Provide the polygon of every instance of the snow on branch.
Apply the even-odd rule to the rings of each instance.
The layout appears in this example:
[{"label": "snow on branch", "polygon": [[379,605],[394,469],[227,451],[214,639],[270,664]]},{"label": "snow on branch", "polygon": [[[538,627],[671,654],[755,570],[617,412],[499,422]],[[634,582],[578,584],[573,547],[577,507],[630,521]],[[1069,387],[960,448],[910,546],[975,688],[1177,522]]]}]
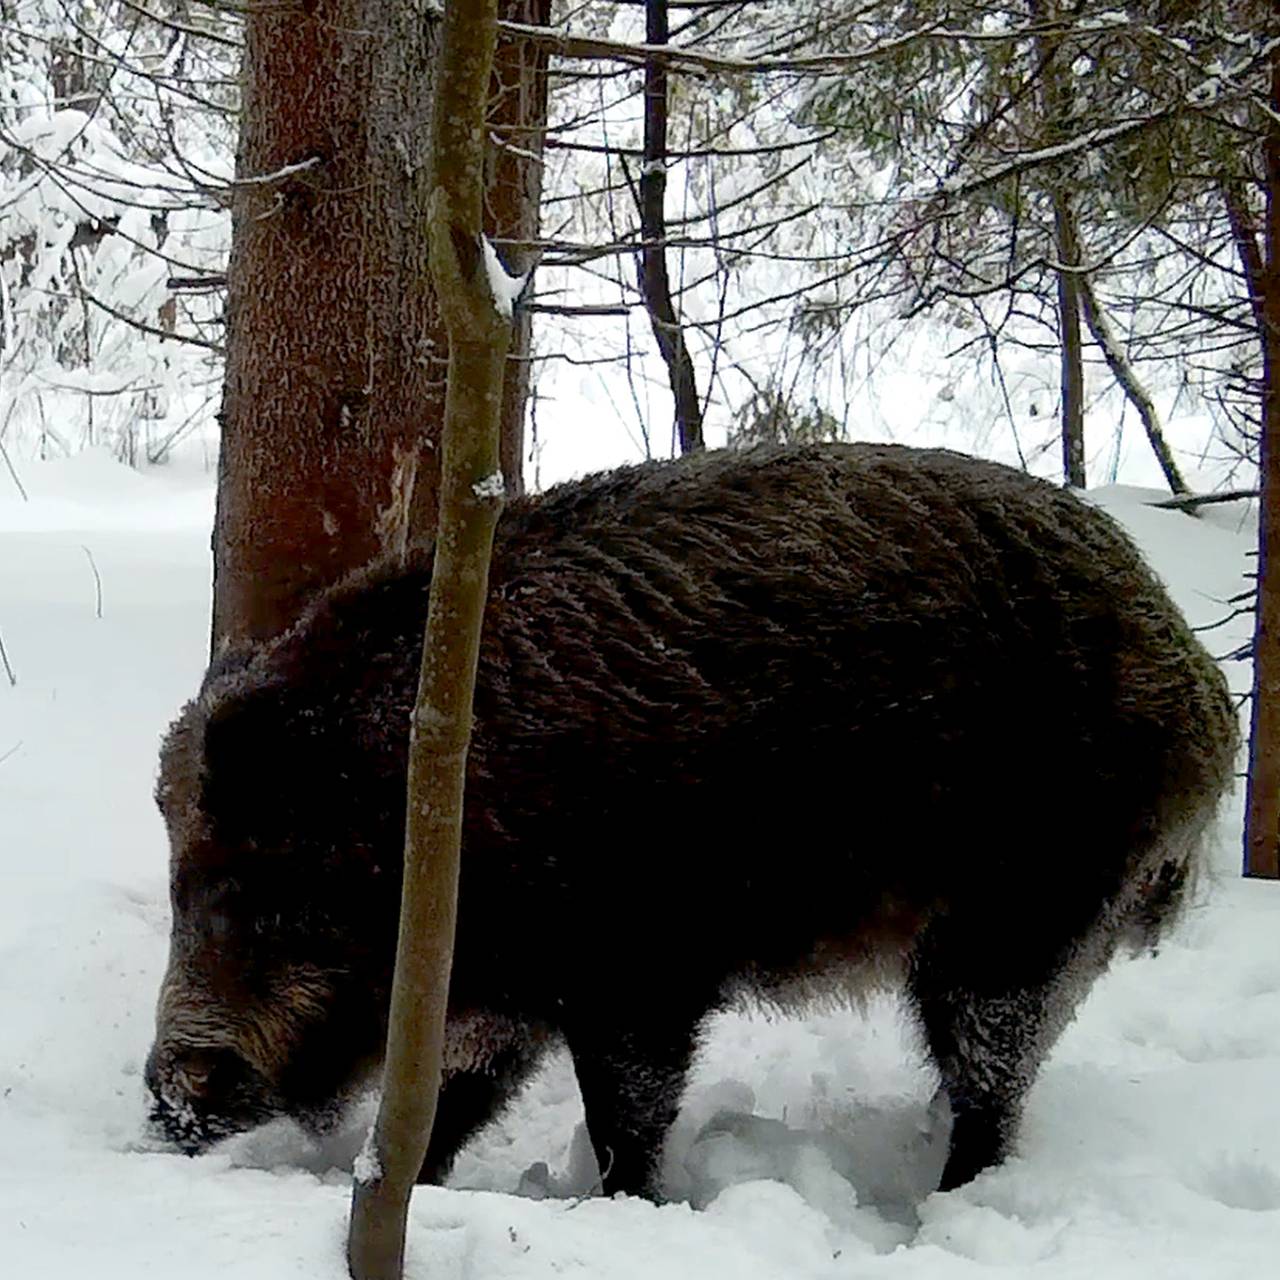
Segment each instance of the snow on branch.
[{"label": "snow on branch", "polygon": [[237,177],[226,184],[227,188],[241,186],[258,186],[269,185],[318,167],[322,162],[321,156],[311,156],[301,161],[286,165],[267,173]]},{"label": "snow on branch", "polygon": [[578,35],[544,26],[506,21],[499,21],[499,35],[542,45],[558,56],[570,59],[612,61],[639,65],[657,60],[672,69],[741,74],[825,74],[846,70],[871,61],[896,55],[917,43],[928,40],[991,45],[1053,35],[1060,38],[1080,29],[1094,34],[1101,29],[1120,31],[1138,28],[1121,13],[1092,18],[1087,25],[1060,21],[1030,22],[1001,29],[954,29],[941,20],[926,23],[893,37],[874,41],[862,48],[836,53],[793,56],[753,55],[734,56],[702,52],[687,45],[657,44],[618,41],[599,37]]},{"label": "snow on branch", "polygon": [[489,238],[482,235],[483,261],[495,307],[499,315],[509,322],[513,316],[514,306],[528,281],[528,274],[512,276],[506,270]]},{"label": "snow on branch", "polygon": [[966,178],[958,176],[947,179],[938,187],[938,194],[945,198],[971,194],[1034,169],[1081,154],[1149,129],[1169,119],[1186,114],[1201,114],[1250,95],[1241,84],[1254,69],[1267,63],[1280,44],[1278,37],[1259,45],[1233,67],[1213,72],[1158,110],[1110,125],[1095,127],[1063,142],[1021,153],[993,170]]}]

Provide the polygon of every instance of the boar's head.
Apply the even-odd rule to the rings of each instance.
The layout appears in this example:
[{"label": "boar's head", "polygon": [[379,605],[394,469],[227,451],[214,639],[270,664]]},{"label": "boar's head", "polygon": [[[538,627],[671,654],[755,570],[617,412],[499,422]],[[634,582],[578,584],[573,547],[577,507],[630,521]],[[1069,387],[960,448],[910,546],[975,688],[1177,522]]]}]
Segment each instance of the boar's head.
[{"label": "boar's head", "polygon": [[398,910],[403,823],[404,733],[387,733],[388,724],[408,725],[408,709],[381,705],[379,693],[356,698],[349,681],[300,682],[251,662],[209,681],[171,729],[162,751],[157,796],[170,838],[172,927],[169,962],[158,1000],[156,1039],[145,1067],[154,1120],[167,1138],[189,1153],[277,1114],[289,1114],[318,1129],[375,1065],[383,1043]]}]

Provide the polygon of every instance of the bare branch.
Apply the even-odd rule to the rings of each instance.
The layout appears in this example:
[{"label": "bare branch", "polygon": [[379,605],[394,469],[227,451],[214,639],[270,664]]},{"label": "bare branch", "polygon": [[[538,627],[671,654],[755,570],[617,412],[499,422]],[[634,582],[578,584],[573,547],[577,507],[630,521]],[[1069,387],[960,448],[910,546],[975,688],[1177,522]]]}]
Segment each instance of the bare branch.
[{"label": "bare branch", "polygon": [[1186,511],[1195,511],[1204,506],[1257,499],[1260,495],[1260,490],[1255,488],[1222,491],[1210,494],[1182,493],[1158,500],[1151,501],[1147,505],[1159,508]]},{"label": "bare branch", "polygon": [[[785,74],[822,75],[850,70],[872,61],[892,57],[923,41],[932,40],[990,45],[1013,43],[1046,34],[1061,35],[1072,30],[1071,23],[1059,21],[1023,24],[1002,30],[962,30],[948,27],[941,20],[920,25],[894,36],[874,42],[861,49],[846,52],[791,56],[748,55],[732,56],[704,53],[688,46],[652,43],[630,43],[563,32],[552,28],[505,21],[499,23],[499,35],[539,42],[561,57],[585,60],[610,60],[633,65],[643,65],[654,59],[672,70],[764,75]],[[1120,17],[1107,28],[1114,31],[1133,29],[1133,25]]]},{"label": "bare branch", "polygon": [[0,637],[0,663],[2,663],[11,687],[16,687],[17,681],[16,676],[10,663],[3,641],[2,637]]},{"label": "bare branch", "polygon": [[1120,346],[1099,302],[1090,276],[1082,273],[1076,278],[1083,315],[1092,336],[1102,352],[1109,369],[1138,414],[1149,442],[1169,486],[1175,495],[1187,494],[1188,489],[1166,440],[1155,405]]},{"label": "bare branch", "polygon": [[521,310],[534,313],[571,317],[576,316],[629,316],[630,308],[625,305],[602,304],[566,305],[531,302],[518,304]]},{"label": "bare branch", "polygon": [[156,13],[145,6],[130,0],[116,0],[121,7],[132,12],[156,25],[199,40],[205,40],[224,47],[237,50],[242,47],[242,41],[199,27],[184,24],[165,14]]},{"label": "bare branch", "polygon": [[87,557],[95,582],[95,616],[100,620],[103,616],[103,601],[102,580],[96,562],[90,549],[87,545],[81,544],[81,548]]},{"label": "bare branch", "polygon": [[225,354],[225,349],[222,345],[194,335],[186,335],[151,325],[113,307],[86,290],[79,295],[84,300],[106,313],[140,331],[160,338],[199,347],[221,355]]},{"label": "bare branch", "polygon": [[[3,441],[4,431],[0,431],[0,455],[3,459],[14,483],[25,503],[31,501],[14,467]],[[17,399],[11,401],[6,414],[5,426],[6,431],[17,405]]]}]

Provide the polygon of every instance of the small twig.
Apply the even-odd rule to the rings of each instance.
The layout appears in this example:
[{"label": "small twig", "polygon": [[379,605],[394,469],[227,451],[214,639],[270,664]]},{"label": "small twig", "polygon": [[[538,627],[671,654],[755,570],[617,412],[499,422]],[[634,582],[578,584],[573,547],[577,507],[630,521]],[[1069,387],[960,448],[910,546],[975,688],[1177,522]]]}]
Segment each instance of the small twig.
[{"label": "small twig", "polygon": [[1180,494],[1147,503],[1157,508],[1187,511],[1197,509],[1202,506],[1258,498],[1261,490],[1255,488],[1232,490],[1209,494]]},{"label": "small twig", "polygon": [[317,167],[323,163],[322,158],[316,154],[302,161],[286,165],[267,173],[234,178],[227,186],[232,187],[266,186],[284,180]]},{"label": "small twig", "polygon": [[567,316],[627,316],[631,309],[625,305],[605,304],[566,305],[534,302],[525,304],[517,304],[520,310],[533,313]]},{"label": "small twig", "polygon": [[16,676],[9,661],[7,653],[4,646],[2,637],[0,637],[0,662],[2,662],[11,687],[16,687],[17,681]]},{"label": "small twig", "polygon": [[0,764],[2,764],[8,759],[19,751],[23,745],[22,739],[2,755],[0,755]]},{"label": "small twig", "polygon": [[1244,603],[1253,599],[1256,594],[1255,588],[1251,588],[1244,591],[1228,597],[1225,600],[1209,597],[1218,603],[1232,606]]},{"label": "small twig", "polygon": [[180,275],[170,276],[166,281],[166,286],[170,289],[176,291],[197,291],[221,289],[227,286],[228,281],[225,273],[185,276]]},{"label": "small twig", "polygon": [[202,41],[207,41],[231,49],[238,49],[242,47],[242,41],[201,26],[183,24],[174,18],[145,6],[132,0],[121,0],[122,6],[148,21],[164,27],[173,32]]},{"label": "small twig", "polygon": [[100,620],[103,616],[103,604],[102,581],[92,553],[87,545],[81,544],[88,560],[95,579],[96,605],[96,617]]},{"label": "small twig", "polygon": [[587,1191],[573,1198],[568,1207],[570,1212],[592,1198],[604,1195],[604,1184],[612,1169],[614,1162],[614,1150],[610,1147],[606,1147],[606,1153],[608,1158],[603,1169],[598,1168],[597,1178]]},{"label": "small twig", "polygon": [[[680,161],[698,158],[730,159],[749,156],[775,155],[807,146],[821,144],[836,136],[836,130],[828,130],[811,136],[763,146],[726,148],[710,146],[667,151],[669,160]],[[547,148],[573,151],[588,154],[607,154],[642,159],[644,155],[642,148],[583,143],[548,137],[543,144]]]},{"label": "small twig", "polygon": [[1256,605],[1248,605],[1235,608],[1228,614],[1211,623],[1190,628],[1195,633],[1201,633],[1215,630],[1235,620],[1236,618],[1256,613]]},{"label": "small twig", "polygon": [[86,290],[82,295],[82,300],[90,303],[107,314],[139,331],[167,340],[171,340],[213,351],[219,355],[225,355],[225,348],[219,344],[197,336],[169,331],[144,322],[109,305]]},{"label": "small twig", "polygon": [[[2,440],[0,440],[0,453],[15,484],[24,501],[31,501],[14,467]],[[9,413],[12,414],[12,405]],[[6,427],[9,422],[6,418]]]}]

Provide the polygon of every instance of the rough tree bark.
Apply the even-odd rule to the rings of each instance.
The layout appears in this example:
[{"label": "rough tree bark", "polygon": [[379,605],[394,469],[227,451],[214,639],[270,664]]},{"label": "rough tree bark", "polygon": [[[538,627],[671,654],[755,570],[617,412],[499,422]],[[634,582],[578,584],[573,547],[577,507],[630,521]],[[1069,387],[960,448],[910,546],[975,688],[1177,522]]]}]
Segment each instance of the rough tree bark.
[{"label": "rough tree bark", "polygon": [[[376,555],[396,551],[434,527],[444,395],[444,334],[426,269],[426,180],[437,21],[418,0],[316,0],[301,7],[252,5],[246,9],[243,114],[228,285],[228,345],[214,558],[213,647],[269,637],[290,624],[309,595]],[[508,129],[518,125],[519,149],[497,164],[488,217],[491,232],[527,240],[536,230],[540,137],[545,119],[545,56],[512,41],[497,80],[497,108]],[[511,379],[505,421],[509,440],[503,468],[518,488],[525,375]],[[504,0],[504,13],[528,18],[544,0]],[[527,72],[535,79],[523,89],[513,77]]]},{"label": "rough tree bark", "polygon": [[441,1078],[445,1018],[455,924],[465,767],[471,727],[473,694],[493,535],[503,497],[499,441],[504,367],[511,333],[510,304],[497,301],[481,243],[486,93],[496,34],[496,0],[451,0],[445,10],[436,93],[432,149],[434,183],[429,214],[431,269],[448,334],[448,388],[444,420],[440,515],[419,686],[410,744],[405,861],[399,935],[381,1105],[356,1173],[347,1258],[354,1280],[398,1280],[402,1274],[408,1202],[427,1149]]},{"label": "rough tree bark", "polygon": [[412,171],[425,162],[435,29],[412,5],[380,5],[371,0],[317,0],[304,7],[252,6],[246,12],[242,125],[228,282],[228,347],[214,555],[214,650],[227,642],[267,638],[290,624],[307,597],[354,566],[402,544],[435,508],[429,467],[421,467],[429,424],[439,419],[443,397],[443,337],[425,273],[423,185]]},{"label": "rough tree bark", "polygon": [[1259,541],[1258,592],[1253,651],[1254,666],[1245,831],[1244,872],[1249,876],[1280,879],[1280,384],[1280,216],[1280,53],[1272,54],[1271,111],[1264,148],[1266,193],[1265,256],[1262,270],[1260,310],[1262,322],[1263,368],[1259,470],[1261,492]]}]

